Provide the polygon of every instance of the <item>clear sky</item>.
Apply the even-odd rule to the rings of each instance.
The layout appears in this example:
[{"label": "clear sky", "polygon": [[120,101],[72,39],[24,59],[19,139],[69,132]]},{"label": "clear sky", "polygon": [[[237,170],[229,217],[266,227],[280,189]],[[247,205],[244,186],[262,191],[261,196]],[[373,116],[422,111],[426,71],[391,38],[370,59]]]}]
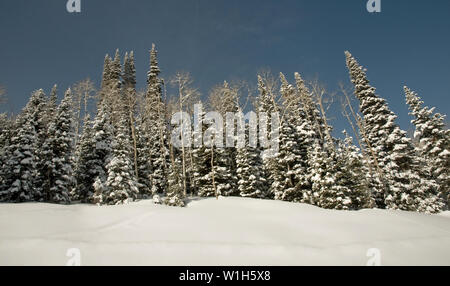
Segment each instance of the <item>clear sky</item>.
[{"label": "clear sky", "polygon": [[[144,88],[149,59],[148,51],[153,43],[157,45],[162,76],[167,77],[180,70],[190,71],[202,93],[207,93],[211,87],[224,81],[241,78],[255,82],[257,70],[268,67],[276,74],[282,70],[291,81],[296,70],[307,79],[317,76],[333,91],[341,81],[349,84],[343,51],[349,50],[368,71],[369,78],[381,96],[387,99],[392,110],[400,116],[398,123],[405,129],[410,128],[402,87],[406,84],[418,92],[428,105],[436,106],[441,113],[450,115],[450,0],[381,0],[383,12],[371,14],[366,11],[366,0],[133,0],[82,0],[82,13],[72,15],[66,11],[66,0],[0,0],[0,83],[8,89],[9,103],[0,110],[18,112],[24,105],[33,89],[43,88],[48,92],[54,83],[58,84],[61,92],[76,81],[89,77],[99,84],[105,53],[113,54],[118,47],[122,52],[134,49],[138,76],[138,87]],[[338,129],[349,128],[343,119],[337,117],[333,125]]]}]

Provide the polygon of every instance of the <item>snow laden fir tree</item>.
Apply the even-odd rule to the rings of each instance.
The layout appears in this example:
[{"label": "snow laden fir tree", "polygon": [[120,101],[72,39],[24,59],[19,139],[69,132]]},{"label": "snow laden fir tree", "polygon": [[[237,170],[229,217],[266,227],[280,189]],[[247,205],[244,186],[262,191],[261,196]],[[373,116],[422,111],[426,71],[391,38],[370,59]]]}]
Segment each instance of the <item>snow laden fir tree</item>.
[{"label": "snow laden fir tree", "polygon": [[375,90],[369,83],[364,70],[350,53],[346,51],[347,64],[350,74],[351,80],[355,87],[355,94],[360,102],[360,109],[363,116],[363,128],[362,132],[368,146],[374,150],[375,158],[371,159],[370,164],[375,165],[376,169],[382,170],[378,176],[379,183],[372,187],[377,194],[376,199],[378,206],[393,209],[428,212],[436,212],[442,209],[442,203],[437,194],[436,182],[427,178],[420,168],[420,155],[416,151],[411,141],[395,122],[397,116],[389,109],[385,100],[376,95]]},{"label": "snow laden fir tree", "polygon": [[[188,73],[179,73],[173,78],[164,78],[158,63],[156,45],[150,51],[150,63],[145,90],[137,91],[135,60],[133,50],[122,55],[117,49],[113,58],[108,55],[104,57],[102,79],[95,100],[89,95],[92,91],[92,85],[76,85],[66,91],[59,103],[56,84],[47,97],[43,90],[33,92],[25,108],[15,118],[4,113],[0,117],[0,202],[22,202],[35,201],[65,204],[82,202],[103,205],[113,205],[153,198],[154,202],[179,207],[185,207],[188,197],[240,196],[257,199],[271,199],[310,204],[323,208],[342,210],[356,210],[375,207],[379,208],[434,213],[448,209],[450,182],[450,132],[445,124],[445,116],[425,106],[416,93],[405,86],[406,99],[416,130],[412,139],[396,123],[397,117],[389,108],[386,100],[379,96],[367,78],[366,71],[349,52],[345,53],[347,66],[359,109],[352,111],[355,123],[350,120],[358,146],[345,131],[342,136],[334,137],[332,122],[327,116],[323,98],[323,90],[313,82],[304,81],[299,73],[294,73],[292,84],[282,72],[277,78],[263,72],[257,76],[257,92],[241,82],[225,82],[214,87],[209,94],[207,109],[197,114],[192,106],[201,98]],[[179,130],[170,118],[178,111],[195,119],[188,122],[194,132],[182,134],[183,142],[200,143],[178,148],[171,141],[171,135]],[[225,119],[229,113],[239,114],[229,126],[234,133],[221,134],[208,112],[214,111]],[[251,120],[243,115],[249,102],[253,104],[256,120]],[[278,142],[278,152],[270,153],[266,142]],[[244,138],[236,135],[238,125],[244,128]],[[259,140],[255,145],[252,138],[256,133]],[[246,141],[243,145],[236,144],[240,140]],[[279,125],[269,124],[275,120]]]}]

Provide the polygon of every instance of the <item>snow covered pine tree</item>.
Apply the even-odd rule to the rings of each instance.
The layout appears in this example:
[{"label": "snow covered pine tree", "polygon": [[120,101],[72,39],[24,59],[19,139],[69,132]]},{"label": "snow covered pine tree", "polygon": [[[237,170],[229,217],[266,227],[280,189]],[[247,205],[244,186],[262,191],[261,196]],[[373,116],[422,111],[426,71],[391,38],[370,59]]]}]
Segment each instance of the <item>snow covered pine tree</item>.
[{"label": "snow covered pine tree", "polygon": [[364,117],[364,132],[370,143],[379,158],[378,163],[380,168],[383,172],[384,179],[383,189],[378,192],[375,197],[378,207],[386,207],[390,209],[395,209],[433,213],[438,212],[442,209],[442,203],[437,196],[436,186],[433,182],[422,176],[415,151],[410,139],[406,137],[406,132],[402,130],[394,123],[397,117],[388,107],[386,101],[375,94],[375,88],[371,87],[364,70],[350,53],[346,52],[347,67],[349,69],[351,80],[355,87],[355,94],[360,102],[360,110]]},{"label": "snow covered pine tree", "polygon": [[445,116],[434,112],[434,108],[430,108],[423,106],[423,102],[417,94],[405,86],[404,89],[408,106],[414,119],[412,122],[416,128],[414,135],[417,149],[419,154],[422,158],[421,170],[425,172],[429,179],[433,180],[438,184],[439,192],[439,196],[447,203],[447,210],[450,206],[450,130],[445,127]]}]

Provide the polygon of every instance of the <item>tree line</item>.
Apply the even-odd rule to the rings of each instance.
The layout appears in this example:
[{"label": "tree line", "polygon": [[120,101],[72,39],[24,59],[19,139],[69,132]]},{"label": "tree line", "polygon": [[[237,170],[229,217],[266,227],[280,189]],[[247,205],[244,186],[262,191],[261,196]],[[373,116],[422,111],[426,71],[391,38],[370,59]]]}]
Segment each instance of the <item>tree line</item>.
[{"label": "tree line", "polygon": [[[370,84],[365,70],[349,52],[344,53],[353,89],[353,96],[345,87],[341,87],[342,112],[352,130],[353,139],[345,130],[341,138],[333,137],[331,121],[327,116],[330,95],[318,81],[305,82],[299,73],[294,74],[295,81],[291,84],[281,72],[278,79],[266,72],[259,73],[256,91],[244,82],[224,83],[213,88],[208,97],[208,109],[216,111],[223,115],[242,111],[252,105],[257,114],[277,114],[280,124],[274,131],[269,128],[267,136],[274,132],[279,134],[279,153],[275,156],[265,156],[265,146],[247,144],[242,148],[219,148],[212,146],[174,148],[169,137],[174,128],[171,124],[171,114],[180,111],[194,114],[193,105],[200,101],[200,94],[189,74],[180,72],[166,82],[161,75],[154,44],[150,52],[150,67],[147,76],[147,88],[141,92],[136,90],[136,72],[133,52],[126,53],[123,59],[117,49],[115,57],[105,56],[101,85],[98,92],[90,80],[82,81],[66,91],[59,105],[57,85],[47,96],[42,89],[35,91],[20,114],[14,118],[5,114],[0,115],[0,202],[21,202],[34,201],[66,204],[78,202],[106,205],[122,204],[141,199],[153,198],[154,202],[175,206],[184,206],[189,196],[213,197],[224,196],[237,196],[312,204],[326,209],[353,210],[372,208],[392,209],[433,213],[448,209],[450,182],[450,132],[445,123],[445,116],[426,106],[415,92],[405,87],[405,96],[415,128],[413,139],[395,123],[397,116],[390,110],[387,103]],[[198,119],[204,128],[193,133],[191,140],[205,140],[203,133],[209,124],[202,113]],[[92,117],[88,108],[95,103],[96,114]],[[176,95],[167,96],[167,87],[175,91]],[[246,124],[247,139],[252,127]],[[233,137],[224,140],[237,140]]]}]

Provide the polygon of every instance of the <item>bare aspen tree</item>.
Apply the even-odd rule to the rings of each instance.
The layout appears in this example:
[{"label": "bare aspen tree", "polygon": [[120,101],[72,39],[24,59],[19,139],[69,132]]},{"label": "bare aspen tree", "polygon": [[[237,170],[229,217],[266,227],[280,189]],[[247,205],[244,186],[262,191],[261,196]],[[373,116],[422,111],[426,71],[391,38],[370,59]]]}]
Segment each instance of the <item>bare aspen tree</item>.
[{"label": "bare aspen tree", "polygon": [[[351,102],[350,98],[349,93],[341,82],[340,87],[341,92],[344,97],[343,109],[344,115],[350,123],[360,146],[363,154],[370,154],[375,166],[372,165],[369,159],[367,162],[370,172],[374,166],[379,176],[380,180],[383,180],[384,176],[379,164],[378,156],[372,147],[363,127],[364,122],[360,115],[356,113]],[[359,132],[363,138],[365,145],[368,150],[368,152],[365,151],[364,144],[362,144],[361,140],[355,127],[352,121],[356,122]],[[350,117],[347,111],[347,106],[353,116],[353,121]]]},{"label": "bare aspen tree", "polygon": [[211,91],[208,99],[208,103],[211,109],[219,113],[223,116],[225,116],[227,112],[236,112],[236,106],[238,106],[239,95],[238,97],[240,87],[236,85],[230,85],[225,80],[224,84],[215,86]]},{"label": "bare aspen tree", "polygon": [[137,139],[135,127],[135,117],[137,101],[136,80],[136,72],[134,60],[134,53],[132,50],[130,53],[126,52],[124,60],[122,74],[122,81],[123,107],[125,115],[128,117],[129,130],[130,130],[133,143],[134,171],[137,178],[139,177],[138,171],[137,148]]},{"label": "bare aspen tree", "polygon": [[330,127],[328,124],[329,120],[326,114],[332,104],[334,100],[335,94],[329,94],[326,89],[324,85],[320,83],[317,78],[309,82],[310,89],[313,99],[319,107],[322,118],[323,123],[325,126],[325,136],[329,143],[329,146],[334,149],[333,140],[330,131]]},{"label": "bare aspen tree", "polygon": [[[241,109],[240,104],[241,90],[245,90],[246,86],[245,82],[236,81],[229,83],[225,80],[223,84],[215,86],[209,93],[208,104],[210,108],[221,115],[225,119],[226,125],[220,136],[224,136],[225,140],[226,149],[216,148],[214,156],[215,164],[214,168],[222,171],[217,171],[217,176],[215,173],[215,181],[217,189],[223,195],[232,195],[237,194],[238,179],[237,178],[237,159],[238,149],[236,145],[238,137],[237,138],[238,123],[235,116]],[[229,113],[234,116],[229,117]]]},{"label": "bare aspen tree", "polygon": [[[75,144],[78,140],[78,136],[80,132],[80,128],[82,115],[83,111],[85,115],[88,113],[89,100],[95,96],[96,90],[93,82],[88,78],[75,84],[72,89],[73,104],[73,108],[75,113],[75,121],[76,119],[75,132],[76,135],[75,140]],[[83,107],[84,104],[84,109]]]},{"label": "bare aspen tree", "polygon": [[295,79],[297,87],[297,90],[305,111],[311,123],[316,129],[319,136],[322,141],[325,140],[325,136],[323,133],[323,129],[321,125],[320,119],[321,119],[316,108],[316,104],[312,98],[312,94],[306,85],[299,73],[295,73]]},{"label": "bare aspen tree", "polygon": [[[191,93],[188,97],[184,97],[184,99],[182,102],[182,110],[191,116],[193,116],[194,112],[194,104],[198,102],[200,98],[200,92],[196,91],[195,93]],[[193,150],[191,147],[185,147],[184,150],[186,161],[186,176],[189,177],[189,182],[191,187],[195,185],[194,179],[191,173],[188,174],[188,170],[192,170],[194,165]],[[170,116],[180,110],[180,100],[179,95],[173,96],[167,100],[166,109],[167,107],[167,121],[170,122]],[[177,77],[174,76],[171,83],[178,89],[178,83],[173,81]]]},{"label": "bare aspen tree", "polygon": [[[359,146],[363,154],[366,153],[365,147],[361,140],[360,132],[359,132],[362,126],[362,125],[353,107],[349,95],[348,97],[348,92],[344,85],[340,82],[339,87],[341,92],[343,96],[343,99],[341,103],[342,111],[342,113],[349,123],[357,140]],[[349,114],[348,110],[349,108],[350,112]],[[357,126],[355,126],[355,121],[356,123]]]},{"label": "bare aspen tree", "polygon": [[[361,140],[361,138],[358,132],[358,127],[354,125],[354,120],[357,120],[357,118],[352,119],[351,115],[350,114],[347,109],[348,105],[348,104],[352,104],[346,100],[344,100],[341,105],[342,111],[342,115],[346,118],[352,129],[354,135],[357,141],[359,147],[361,151],[363,157],[368,166],[369,170],[369,171],[372,175],[373,172],[372,165],[369,160],[369,156],[366,149],[363,144]],[[350,107],[351,111],[354,107]]]},{"label": "bare aspen tree", "polygon": [[[281,96],[279,92],[280,88],[280,81],[271,73],[270,69],[263,69],[258,76],[258,81],[262,82],[264,86],[272,107],[269,113],[272,113],[272,114],[267,114],[272,121],[271,116],[274,114],[276,114],[278,124],[282,124],[280,112],[280,106],[279,101],[281,101]],[[274,131],[269,125],[268,134]],[[269,161],[274,161],[276,158],[268,158]],[[259,111],[259,106],[257,108]],[[264,111],[267,112],[268,110]]]},{"label": "bare aspen tree", "polygon": [[[266,87],[266,89],[272,101],[273,107],[274,108],[273,112],[277,112],[279,111],[279,107],[280,95],[278,92],[280,88],[280,84],[278,78],[273,75],[270,69],[263,69],[258,73],[261,77]],[[278,118],[279,120],[282,118]]]},{"label": "bare aspen tree", "polygon": [[[168,130],[166,124],[169,114],[168,116],[167,109],[167,87],[164,79],[161,79],[161,84],[163,88],[163,94],[161,104],[157,104],[157,110],[158,118],[160,118],[160,120],[158,120],[158,127],[160,135],[160,139],[161,153],[163,154],[165,146],[165,139],[167,135]],[[166,162],[164,159],[163,169],[164,167],[166,178],[167,176],[167,172],[168,168],[167,167]]]},{"label": "bare aspen tree", "polygon": [[212,182],[215,195],[215,196],[218,201],[218,193],[215,181],[215,176],[214,159],[214,146],[215,145],[211,144],[211,164],[212,178]]},{"label": "bare aspen tree", "polygon": [[[189,73],[185,72],[179,72],[171,79],[170,83],[177,88],[178,94],[178,109],[181,114],[181,122],[183,122],[184,105],[191,105],[198,100],[200,94],[198,89],[192,87],[193,81]],[[185,197],[187,195],[186,172],[186,152],[183,130],[184,129],[180,128],[181,143],[182,155],[183,189]]]},{"label": "bare aspen tree", "polygon": [[136,123],[135,117],[136,109],[138,101],[137,93],[135,89],[133,88],[128,88],[126,91],[125,104],[128,111],[128,116],[133,144],[133,152],[135,172],[135,176],[138,177],[138,172],[137,151],[137,138],[135,126],[135,121]]}]

